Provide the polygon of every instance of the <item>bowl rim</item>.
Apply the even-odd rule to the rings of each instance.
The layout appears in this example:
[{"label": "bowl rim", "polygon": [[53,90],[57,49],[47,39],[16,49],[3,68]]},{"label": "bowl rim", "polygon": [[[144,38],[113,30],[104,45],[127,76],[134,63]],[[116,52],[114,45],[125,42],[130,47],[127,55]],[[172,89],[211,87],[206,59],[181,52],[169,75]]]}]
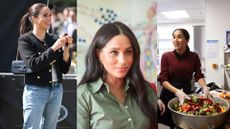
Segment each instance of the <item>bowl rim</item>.
[{"label": "bowl rim", "polygon": [[226,108],[225,106],[226,110],[227,111],[216,114],[212,115],[193,115],[182,113],[178,111],[173,110],[170,106],[171,101],[177,100],[178,101],[179,101],[177,97],[172,98],[168,103],[167,105],[171,112],[172,112],[185,116],[190,116],[200,118],[212,117],[226,114],[228,111],[230,107],[229,106],[230,106],[228,101],[223,98],[214,96],[214,98],[217,98],[223,100],[227,105],[227,106]]}]

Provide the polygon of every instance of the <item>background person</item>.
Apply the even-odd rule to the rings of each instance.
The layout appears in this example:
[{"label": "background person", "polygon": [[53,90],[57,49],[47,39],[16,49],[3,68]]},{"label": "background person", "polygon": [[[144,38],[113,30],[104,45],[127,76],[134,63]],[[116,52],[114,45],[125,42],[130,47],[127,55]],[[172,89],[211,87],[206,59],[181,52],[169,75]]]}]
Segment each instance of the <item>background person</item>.
[{"label": "background person", "polygon": [[[201,67],[200,60],[198,56],[195,52],[191,52],[188,46],[188,44],[190,36],[187,30],[181,28],[177,28],[179,29],[174,30],[172,34],[173,39],[174,51],[164,53],[162,56],[161,63],[161,69],[160,73],[158,77],[158,81],[160,82],[163,87],[162,91],[161,92],[160,99],[167,105],[169,100],[170,100],[175,97],[178,97],[180,104],[183,104],[184,100],[190,98],[186,95],[192,93],[191,88],[191,81],[193,77],[193,75],[195,79],[203,89],[204,93],[206,97],[210,97],[209,89],[206,84],[204,78],[204,76],[201,71]],[[170,110],[169,110],[166,105],[166,110],[163,116],[158,115],[158,119],[160,123],[170,126],[172,129],[176,126],[175,125],[172,120]]]},{"label": "background person", "polygon": [[63,89],[62,86],[62,73],[67,73],[71,62],[69,54],[69,47],[72,43],[72,36],[63,36],[59,38],[56,36],[48,34],[47,31],[51,24],[51,12],[49,8],[44,4],[40,3],[36,3],[31,6],[26,14],[22,17],[20,27],[20,33],[21,35],[18,40],[18,49],[21,57],[24,62],[32,69],[32,73],[28,74],[25,74],[25,85],[23,93],[23,119],[24,117],[23,129],[56,129],[57,120],[62,100]]},{"label": "background person", "polygon": [[124,24],[120,22],[104,24],[96,33],[87,53],[86,60],[86,70],[77,88],[77,128],[80,129],[106,129],[129,129],[130,127],[136,129],[157,129],[156,116],[156,109],[157,99],[156,95],[152,89],[150,89],[150,85],[144,78],[140,69],[140,50],[138,42],[132,31]]},{"label": "background person", "polygon": [[[158,98],[157,101],[158,110],[157,110],[161,116],[162,115],[163,115],[165,111],[166,108],[164,103],[162,102],[163,101]],[[157,85],[156,87],[155,83],[151,82],[153,83],[150,83],[150,86],[155,93],[157,94]]]}]

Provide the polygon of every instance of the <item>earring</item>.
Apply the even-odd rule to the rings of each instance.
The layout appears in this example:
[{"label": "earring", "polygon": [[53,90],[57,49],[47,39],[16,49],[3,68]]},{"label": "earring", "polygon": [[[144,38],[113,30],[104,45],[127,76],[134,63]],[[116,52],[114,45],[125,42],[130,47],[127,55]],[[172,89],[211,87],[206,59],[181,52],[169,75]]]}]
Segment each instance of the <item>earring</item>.
[{"label": "earring", "polygon": [[102,72],[104,72],[104,67],[101,60],[99,60],[99,65],[101,73]]},{"label": "earring", "polygon": [[32,20],[31,17],[29,17],[29,20],[32,24]]}]

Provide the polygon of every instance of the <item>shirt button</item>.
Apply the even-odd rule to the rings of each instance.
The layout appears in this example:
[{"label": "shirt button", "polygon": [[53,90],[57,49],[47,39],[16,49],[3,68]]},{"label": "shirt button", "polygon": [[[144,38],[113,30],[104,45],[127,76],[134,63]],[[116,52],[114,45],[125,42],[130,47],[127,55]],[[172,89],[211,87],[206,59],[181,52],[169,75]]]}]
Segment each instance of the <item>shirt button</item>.
[{"label": "shirt button", "polygon": [[40,76],[37,76],[37,79],[40,79]]},{"label": "shirt button", "polygon": [[128,109],[128,106],[125,106],[126,109]]},{"label": "shirt button", "polygon": [[49,72],[52,72],[51,68],[50,70],[49,68]]},{"label": "shirt button", "polygon": [[128,121],[131,121],[133,119],[129,118]]}]

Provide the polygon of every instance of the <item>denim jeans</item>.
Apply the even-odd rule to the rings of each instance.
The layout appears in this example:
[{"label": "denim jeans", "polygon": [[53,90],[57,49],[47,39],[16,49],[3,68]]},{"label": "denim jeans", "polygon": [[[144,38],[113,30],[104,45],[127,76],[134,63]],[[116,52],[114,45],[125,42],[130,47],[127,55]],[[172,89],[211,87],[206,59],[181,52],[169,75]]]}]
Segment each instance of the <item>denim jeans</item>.
[{"label": "denim jeans", "polygon": [[56,83],[55,85],[48,87],[41,87],[34,85],[25,85],[23,93],[23,119],[24,117],[23,129],[56,129],[57,121],[61,104],[62,100],[63,91],[62,84],[60,83]]}]

